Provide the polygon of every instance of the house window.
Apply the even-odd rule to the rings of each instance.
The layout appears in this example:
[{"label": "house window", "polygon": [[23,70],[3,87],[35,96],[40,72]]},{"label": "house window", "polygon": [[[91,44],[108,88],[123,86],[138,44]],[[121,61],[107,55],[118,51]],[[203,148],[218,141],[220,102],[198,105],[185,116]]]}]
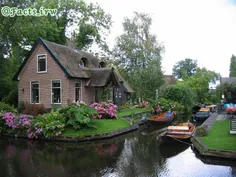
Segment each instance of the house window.
[{"label": "house window", "polygon": [[108,90],[107,97],[108,101],[112,102],[113,100],[113,88],[109,88]]},{"label": "house window", "polygon": [[61,102],[61,81],[59,80],[53,80],[52,83],[52,104],[60,104]]},{"label": "house window", "polygon": [[75,101],[78,102],[76,101],[81,101],[81,82],[77,82],[76,84],[75,82]]},{"label": "house window", "polygon": [[89,62],[87,58],[81,58],[80,62],[79,63],[80,67],[89,67]]},{"label": "house window", "polygon": [[48,72],[47,71],[47,64],[46,55],[38,55],[37,64],[38,73]]},{"label": "house window", "polygon": [[39,103],[39,81],[31,81],[31,103]]},{"label": "house window", "polygon": [[102,61],[102,62],[99,63],[99,68],[105,68],[106,67],[106,63]]}]

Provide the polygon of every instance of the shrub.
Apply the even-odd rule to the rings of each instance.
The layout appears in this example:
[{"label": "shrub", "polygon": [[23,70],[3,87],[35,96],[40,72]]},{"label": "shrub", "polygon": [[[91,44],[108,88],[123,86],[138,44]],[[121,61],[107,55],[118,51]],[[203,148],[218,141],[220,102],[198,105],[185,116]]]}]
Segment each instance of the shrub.
[{"label": "shrub", "polygon": [[92,117],[97,115],[97,111],[96,110],[89,107],[83,104],[82,103],[79,107],[74,105],[68,106],[59,110],[59,111],[66,120],[66,126],[71,126],[75,129],[80,129],[83,127],[91,127],[91,119]]},{"label": "shrub", "polygon": [[25,102],[24,101],[20,101],[18,105],[18,111],[19,113],[23,113],[23,112],[25,109]]},{"label": "shrub", "polygon": [[37,116],[37,115],[46,113],[46,110],[43,104],[33,104],[25,103],[25,108],[23,112],[24,114],[28,114],[33,116]]},{"label": "shrub", "polygon": [[14,130],[14,133],[18,133],[16,134],[22,133],[26,133],[30,126],[31,122],[31,121],[33,118],[33,116],[28,115],[24,114],[16,115],[10,112],[6,112],[6,113],[1,115],[2,119],[1,117],[2,123],[2,130],[4,126],[4,125],[8,128]]},{"label": "shrub", "polygon": [[98,115],[93,117],[94,118],[99,118],[99,119],[103,118],[112,119],[117,118],[116,114],[117,110],[117,106],[111,103],[102,102],[100,103],[95,103],[97,102],[93,103],[89,106],[92,108],[94,108],[98,111]]},{"label": "shrub", "polygon": [[127,102],[128,103],[123,104],[125,105],[118,106],[118,108],[117,108],[119,111],[124,109],[128,109],[132,107],[132,105],[131,104]]},{"label": "shrub", "polygon": [[4,127],[4,123],[2,117],[3,115],[0,111],[0,135],[1,133],[2,132]]},{"label": "shrub", "polygon": [[163,98],[159,98],[159,99],[152,101],[152,106],[154,109],[156,113],[161,111],[165,112],[169,111],[179,113],[177,112],[182,113],[182,112],[184,108],[184,106],[180,103],[170,100]]},{"label": "shrub", "polygon": [[16,113],[17,112],[15,108],[3,102],[0,102],[0,111],[5,112],[11,112]]},{"label": "shrub", "polygon": [[32,120],[30,127],[28,131],[28,137],[31,138],[37,138],[41,135],[43,135],[47,138],[58,136],[64,131],[65,124],[65,120],[62,116],[58,111],[50,110],[52,111],[48,114],[41,115],[37,116],[34,120]]},{"label": "shrub", "polygon": [[13,89],[8,95],[6,101],[8,104],[13,105],[16,107],[18,106],[18,88],[17,87]]},{"label": "shrub", "polygon": [[55,136],[59,136],[62,132],[64,129],[65,124],[65,120],[62,116],[58,111],[56,113],[53,109],[49,114],[40,115],[35,118],[32,116],[24,114],[16,115],[10,112],[2,113],[0,113],[0,133],[4,130],[5,126],[9,130],[13,130],[13,132],[19,134],[19,133],[23,133],[27,134],[28,132],[28,137],[31,138],[38,138],[38,136],[43,135],[48,138]]},{"label": "shrub", "polygon": [[145,101],[143,101],[137,106],[140,108],[145,108],[149,106],[149,102]]},{"label": "shrub", "polygon": [[181,103],[183,106],[184,104],[184,112],[187,117],[189,117],[191,115],[191,111],[192,107],[194,104],[196,100],[196,94],[192,89],[192,88],[185,85],[178,84],[180,85],[171,85],[167,87],[163,93],[163,97],[169,100],[175,101]]}]

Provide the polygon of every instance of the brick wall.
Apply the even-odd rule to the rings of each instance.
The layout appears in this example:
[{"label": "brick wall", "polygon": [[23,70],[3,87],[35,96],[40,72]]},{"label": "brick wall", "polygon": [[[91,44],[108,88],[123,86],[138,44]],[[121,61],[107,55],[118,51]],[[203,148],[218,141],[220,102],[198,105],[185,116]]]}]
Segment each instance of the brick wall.
[{"label": "brick wall", "polygon": [[75,83],[79,81],[81,81],[81,100],[87,104],[89,105],[95,101],[95,91],[94,87],[86,87],[85,85],[88,80],[86,79],[80,79],[82,80],[76,79],[72,79],[70,80],[69,81],[69,98],[71,101],[75,101]]},{"label": "brick wall", "polygon": [[[21,72],[19,76],[19,84],[18,89],[19,97],[19,101],[29,102],[30,104],[30,81],[39,81],[40,95],[40,103],[43,103],[46,108],[50,108],[52,107],[51,100],[51,84],[52,80],[61,80],[61,86],[62,100],[60,105],[64,106],[65,105],[67,104],[67,99],[71,98],[70,97],[69,90],[70,92],[70,86],[69,81],[65,74],[43,46],[40,43],[35,49]],[[37,55],[40,54],[46,54],[47,56],[47,72],[45,73],[37,73]]]},{"label": "brick wall", "polygon": [[82,83],[82,99],[85,103],[89,105],[95,101],[95,88],[93,87],[89,87],[85,86],[85,85],[87,81],[85,80],[83,80]]}]

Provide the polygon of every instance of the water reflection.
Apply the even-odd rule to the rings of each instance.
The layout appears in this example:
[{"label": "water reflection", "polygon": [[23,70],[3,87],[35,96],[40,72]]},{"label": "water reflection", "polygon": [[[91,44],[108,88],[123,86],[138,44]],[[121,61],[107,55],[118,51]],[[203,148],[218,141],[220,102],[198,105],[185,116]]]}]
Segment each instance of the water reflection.
[{"label": "water reflection", "polygon": [[190,147],[190,146],[186,144],[182,144],[178,142],[177,141],[174,145],[173,143],[169,145],[168,143],[168,145],[165,143],[160,143],[159,150],[160,148],[160,152],[162,156],[162,157],[167,158],[169,158],[175,156],[180,153],[184,151]]},{"label": "water reflection", "polygon": [[11,139],[0,139],[0,177],[55,177],[98,177],[102,176],[107,177],[143,177],[166,176],[186,176],[190,177],[215,176],[219,176],[230,177],[236,174],[235,169],[235,162],[216,165],[207,164],[198,158],[189,146],[179,143],[175,145],[168,146],[158,141],[156,137],[149,135],[143,136],[143,131],[122,136],[111,140],[99,142],[87,143],[66,143],[52,142],[19,140]]}]

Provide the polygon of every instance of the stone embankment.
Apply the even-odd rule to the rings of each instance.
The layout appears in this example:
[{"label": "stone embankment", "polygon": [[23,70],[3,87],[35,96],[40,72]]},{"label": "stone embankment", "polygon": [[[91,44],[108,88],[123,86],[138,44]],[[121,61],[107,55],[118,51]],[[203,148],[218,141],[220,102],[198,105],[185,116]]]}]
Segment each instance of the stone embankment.
[{"label": "stone embankment", "polygon": [[216,149],[210,148],[205,144],[201,141],[200,137],[205,136],[206,136],[211,128],[215,121],[229,119],[230,117],[229,115],[223,114],[213,113],[201,126],[197,127],[194,135],[191,139],[191,143],[192,142],[194,147],[198,150],[201,155],[206,156],[210,156],[227,158],[236,159],[236,151],[230,150],[220,149]]}]

